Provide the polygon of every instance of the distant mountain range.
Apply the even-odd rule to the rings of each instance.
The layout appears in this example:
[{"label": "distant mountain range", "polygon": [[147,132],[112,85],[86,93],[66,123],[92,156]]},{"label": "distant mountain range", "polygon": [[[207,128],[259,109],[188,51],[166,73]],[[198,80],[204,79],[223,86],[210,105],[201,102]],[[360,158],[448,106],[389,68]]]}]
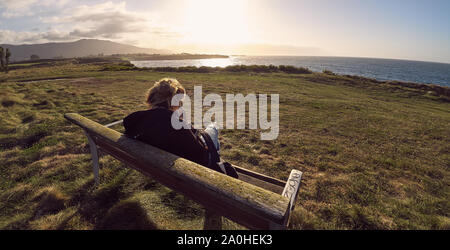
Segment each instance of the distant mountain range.
[{"label": "distant mountain range", "polygon": [[170,54],[172,51],[147,48],[143,48],[104,40],[90,39],[84,39],[73,42],[51,43],[24,45],[20,45],[0,44],[1,47],[10,49],[12,55],[11,57],[11,61],[29,60],[31,55],[38,55],[41,59],[62,58],[60,57],[66,58],[81,57],[102,54],[106,55],[117,54],[133,54],[137,53],[154,54]]}]

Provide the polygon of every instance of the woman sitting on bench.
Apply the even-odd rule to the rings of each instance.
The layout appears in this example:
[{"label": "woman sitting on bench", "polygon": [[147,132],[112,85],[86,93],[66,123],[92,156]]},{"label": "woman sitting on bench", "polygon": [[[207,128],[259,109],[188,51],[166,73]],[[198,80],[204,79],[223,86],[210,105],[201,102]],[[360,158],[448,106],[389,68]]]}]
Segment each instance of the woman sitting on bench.
[{"label": "woman sitting on bench", "polygon": [[125,135],[141,141],[194,162],[212,169],[237,178],[237,174],[231,164],[220,162],[219,149],[220,151],[220,145],[218,137],[218,128],[214,123],[207,126],[205,130],[201,131],[193,128],[189,129],[182,128],[178,130],[173,128],[171,121],[172,115],[179,107],[169,105],[173,97],[178,94],[186,94],[184,87],[175,79],[165,78],[157,82],[148,91],[146,97],[146,103],[150,106],[148,110],[135,112],[129,115],[122,121],[125,128]]}]

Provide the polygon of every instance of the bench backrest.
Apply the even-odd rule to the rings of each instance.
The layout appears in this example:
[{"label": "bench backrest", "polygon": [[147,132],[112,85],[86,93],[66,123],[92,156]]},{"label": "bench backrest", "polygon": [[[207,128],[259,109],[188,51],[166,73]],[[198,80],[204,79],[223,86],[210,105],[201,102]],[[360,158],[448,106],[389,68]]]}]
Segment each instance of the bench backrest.
[{"label": "bench backrest", "polygon": [[296,199],[290,199],[293,194],[297,195],[298,190],[287,190],[284,195],[278,194],[209,169],[205,167],[152,146],[127,137],[121,133],[74,113],[64,115],[66,119],[83,128],[90,138],[104,151],[125,163],[130,167],[137,170],[170,188],[186,196],[204,206],[208,211],[212,211],[251,229],[282,229],[286,227],[292,206]]}]

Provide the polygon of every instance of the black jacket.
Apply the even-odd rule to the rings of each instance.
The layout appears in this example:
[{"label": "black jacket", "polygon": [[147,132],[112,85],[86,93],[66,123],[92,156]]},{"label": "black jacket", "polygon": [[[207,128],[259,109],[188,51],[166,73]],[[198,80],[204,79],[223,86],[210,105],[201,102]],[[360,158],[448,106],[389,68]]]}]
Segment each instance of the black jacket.
[{"label": "black jacket", "polygon": [[171,118],[173,111],[165,108],[157,108],[152,110],[140,111],[131,114],[124,118],[123,124],[125,128],[125,135],[141,141],[197,163],[204,166],[208,166],[209,155],[207,146],[201,141],[199,131],[193,129],[184,129],[176,130],[172,127]]}]

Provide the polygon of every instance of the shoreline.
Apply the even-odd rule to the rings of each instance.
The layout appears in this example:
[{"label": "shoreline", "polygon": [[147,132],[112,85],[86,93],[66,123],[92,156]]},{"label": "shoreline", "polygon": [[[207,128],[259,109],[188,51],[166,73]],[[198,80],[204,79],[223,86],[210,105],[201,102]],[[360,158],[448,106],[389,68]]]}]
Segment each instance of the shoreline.
[{"label": "shoreline", "polygon": [[[28,68],[33,68],[54,66],[62,64],[98,64],[103,65],[103,71],[145,71],[168,72],[191,73],[239,73],[239,72],[264,74],[269,73],[306,74],[324,74],[332,77],[343,78],[347,78],[353,80],[354,82],[359,81],[369,82],[373,84],[386,84],[406,87],[414,89],[419,89],[425,91],[431,91],[439,95],[450,97],[450,87],[432,83],[423,83],[406,81],[392,80],[378,80],[374,78],[358,75],[340,74],[327,70],[321,71],[314,71],[304,67],[297,67],[290,65],[271,66],[261,65],[234,65],[223,67],[195,66],[173,67],[137,67],[128,60],[115,56],[106,56],[102,57],[88,57],[64,59],[43,59],[31,61],[15,62],[10,65],[10,71]],[[0,82],[7,81],[8,75],[4,75],[5,78],[0,78]]]},{"label": "shoreline", "polygon": [[[340,77],[345,77],[360,81],[367,81],[376,84],[386,84],[400,86],[427,91],[431,91],[439,95],[450,97],[450,87],[431,83],[421,83],[404,81],[394,80],[376,80],[378,79],[357,75],[339,74],[329,71],[325,71],[321,72],[313,71],[307,68],[297,67],[290,65],[271,66],[259,65],[236,65],[224,67],[213,67],[203,66],[199,67],[195,66],[175,67],[137,67],[133,65],[137,70],[144,70],[163,72],[170,72],[215,73],[222,73],[226,72],[233,73],[239,72],[260,73],[276,73],[299,74],[323,74]],[[288,67],[292,72],[278,69],[281,67]]]},{"label": "shoreline", "polygon": [[177,67],[198,66],[221,67],[241,65],[263,65],[267,66],[272,65],[290,65],[298,67],[305,67],[316,72],[321,72],[325,70],[330,70],[336,73],[344,75],[358,75],[376,79],[380,81],[401,81],[412,82],[422,84],[434,84],[442,86],[450,86],[450,69],[449,64],[434,62],[428,62],[394,59],[363,58],[345,57],[328,57],[306,56],[252,56],[244,57],[240,56],[236,57],[231,56],[229,59],[206,60],[178,61],[159,61],[155,60],[147,61],[132,61],[138,67]]}]

